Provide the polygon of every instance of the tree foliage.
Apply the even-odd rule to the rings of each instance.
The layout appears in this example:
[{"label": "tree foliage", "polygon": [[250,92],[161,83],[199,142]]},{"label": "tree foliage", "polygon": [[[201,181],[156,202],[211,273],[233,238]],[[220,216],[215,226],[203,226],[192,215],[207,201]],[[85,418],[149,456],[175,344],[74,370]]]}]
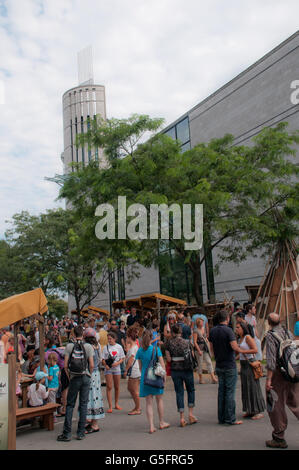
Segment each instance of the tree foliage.
[{"label": "tree foliage", "polygon": [[[286,238],[298,238],[299,191],[298,176],[299,169],[294,160],[295,154],[294,144],[299,143],[298,132],[288,133],[286,123],[280,123],[274,128],[266,128],[254,138],[251,146],[236,146],[232,135],[226,135],[222,138],[199,144],[192,149],[182,154],[180,148],[180,143],[160,133],[139,144],[139,130],[154,129],[158,121],[151,126],[151,120],[135,115],[133,120],[111,121],[97,129],[91,129],[84,139],[103,148],[110,164],[100,168],[95,161],[64,178],[56,177],[55,181],[61,185],[60,197],[71,202],[77,214],[87,227],[85,243],[94,238],[96,220],[95,213],[96,207],[102,203],[111,203],[116,209],[118,196],[127,196],[127,204],[140,203],[149,208],[150,204],[204,204],[204,249],[200,251],[186,251],[184,247],[185,239],[177,240],[170,237],[170,246],[184,261],[192,272],[194,293],[197,303],[201,301],[198,288],[200,269],[208,252],[218,247],[219,262],[230,261],[239,262],[258,251],[266,254],[272,251],[275,244]],[[135,260],[147,267],[154,262],[162,269],[169,269],[164,255],[159,252],[159,240],[132,241],[128,240],[107,240],[106,246],[114,255],[112,259]]]}]

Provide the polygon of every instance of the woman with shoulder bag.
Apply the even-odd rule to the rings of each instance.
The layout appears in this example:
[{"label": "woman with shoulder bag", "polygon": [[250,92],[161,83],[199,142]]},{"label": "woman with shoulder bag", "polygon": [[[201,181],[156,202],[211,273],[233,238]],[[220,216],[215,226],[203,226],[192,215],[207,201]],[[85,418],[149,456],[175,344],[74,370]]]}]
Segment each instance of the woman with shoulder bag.
[{"label": "woman with shoulder bag", "polygon": [[100,371],[99,369],[101,361],[101,354],[99,345],[97,340],[95,330],[88,328],[84,333],[85,342],[91,344],[94,350],[94,366],[92,374],[91,379],[87,409],[87,419],[86,434],[94,433],[99,431],[98,420],[105,417],[103,400],[102,396]]},{"label": "woman with shoulder bag", "polygon": [[114,384],[115,396],[115,410],[123,410],[119,405],[120,381],[121,375],[121,371],[120,364],[125,360],[125,355],[123,349],[121,345],[116,343],[117,339],[117,335],[112,331],[107,334],[108,344],[104,347],[103,352],[103,358],[102,362],[105,368],[106,387],[107,399],[109,406],[107,413],[112,413],[112,389]]},{"label": "woman with shoulder bag", "polygon": [[187,424],[184,415],[184,383],[186,387],[188,398],[189,420],[189,424],[193,424],[197,422],[197,418],[193,415],[193,411],[195,400],[195,392],[192,360],[189,364],[186,364],[185,358],[188,354],[188,351],[191,346],[189,341],[182,338],[181,336],[182,330],[179,325],[173,325],[171,329],[171,337],[168,341],[166,349],[166,356],[167,360],[170,364],[171,370],[171,375],[174,385],[176,394],[177,408],[180,415],[180,426],[184,428]]},{"label": "woman with shoulder bag", "polygon": [[198,367],[199,383],[204,384],[202,376],[203,365],[203,361],[205,361],[207,365],[208,373],[211,375],[212,381],[215,385],[218,381],[214,372],[207,338],[204,324],[204,320],[201,318],[196,318],[196,327],[193,333],[193,339],[196,356],[198,363]]},{"label": "woman with shoulder bag", "polygon": [[140,397],[146,397],[146,413],[150,428],[149,433],[152,434],[157,430],[154,425],[153,406],[153,398],[155,395],[157,404],[160,425],[159,429],[167,429],[170,425],[164,421],[164,409],[163,398],[164,388],[157,388],[145,384],[145,378],[147,370],[152,360],[153,355],[156,355],[157,359],[165,370],[165,366],[161,351],[159,347],[154,348],[151,344],[152,334],[149,330],[145,330],[142,337],[141,346],[137,353],[136,358],[139,362],[139,367],[141,371],[140,390]]},{"label": "woman with shoulder bag", "polygon": [[253,367],[251,366],[251,362],[253,362],[258,349],[254,339],[250,334],[246,322],[242,321],[237,321],[236,328],[236,333],[239,338],[240,355],[241,375],[241,384],[242,396],[243,410],[245,413],[244,418],[249,417],[254,420],[264,417],[262,413],[265,409],[265,402],[262,393],[259,380],[255,378]]},{"label": "woman with shoulder bag", "polygon": [[133,326],[130,326],[127,331],[126,346],[127,344],[126,364],[124,373],[124,377],[128,377],[128,385],[127,387],[134,401],[135,406],[134,409],[129,412],[128,415],[140,415],[141,413],[140,405],[139,388],[140,379],[141,375],[138,363],[136,359],[136,355],[139,348],[137,344],[138,333],[138,329]]}]

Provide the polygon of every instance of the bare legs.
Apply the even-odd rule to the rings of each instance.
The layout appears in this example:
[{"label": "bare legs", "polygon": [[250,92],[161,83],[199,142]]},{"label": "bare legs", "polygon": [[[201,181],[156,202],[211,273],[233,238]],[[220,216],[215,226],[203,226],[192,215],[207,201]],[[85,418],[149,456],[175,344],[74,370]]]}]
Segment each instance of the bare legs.
[{"label": "bare legs", "polygon": [[[154,427],[153,406],[153,395],[150,395],[146,397],[146,413],[150,428],[149,433],[152,433],[156,431],[156,428]],[[164,421],[164,411],[163,396],[161,395],[156,395],[156,401],[159,418],[159,427],[160,429],[164,429],[169,427],[169,424]]]},{"label": "bare legs", "polygon": [[141,413],[140,404],[139,389],[139,385],[140,379],[136,378],[129,378],[128,381],[128,385],[127,387],[134,401],[135,406],[134,409],[129,412],[130,415],[140,414]]},{"label": "bare legs", "polygon": [[106,377],[106,387],[107,399],[109,407],[110,408],[106,411],[110,413],[112,412],[112,390],[114,384],[115,398],[115,409],[121,410],[121,408],[119,405],[119,400],[120,380],[121,375],[115,375],[107,374]]}]

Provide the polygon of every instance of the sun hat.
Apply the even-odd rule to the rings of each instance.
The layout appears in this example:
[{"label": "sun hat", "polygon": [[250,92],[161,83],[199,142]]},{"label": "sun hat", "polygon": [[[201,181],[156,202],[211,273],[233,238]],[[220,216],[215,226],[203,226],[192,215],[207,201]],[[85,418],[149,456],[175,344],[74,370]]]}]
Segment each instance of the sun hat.
[{"label": "sun hat", "polygon": [[38,372],[37,372],[35,376],[36,381],[39,381],[43,379],[43,378],[47,378],[48,376],[47,374],[42,371]]}]

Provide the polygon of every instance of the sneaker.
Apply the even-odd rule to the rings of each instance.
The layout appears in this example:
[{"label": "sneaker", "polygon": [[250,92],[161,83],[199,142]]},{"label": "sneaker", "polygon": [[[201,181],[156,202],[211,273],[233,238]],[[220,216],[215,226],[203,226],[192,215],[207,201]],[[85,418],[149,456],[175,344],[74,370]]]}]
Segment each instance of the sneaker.
[{"label": "sneaker", "polygon": [[288,446],[285,440],[284,439],[282,440],[273,439],[271,440],[266,441],[266,446],[272,448],[287,448]]},{"label": "sneaker", "polygon": [[77,436],[77,440],[81,440],[85,439],[86,436],[84,435],[78,434]]},{"label": "sneaker", "polygon": [[64,434],[62,434],[57,437],[57,441],[66,442],[67,442],[71,441],[71,438],[70,438]]}]

